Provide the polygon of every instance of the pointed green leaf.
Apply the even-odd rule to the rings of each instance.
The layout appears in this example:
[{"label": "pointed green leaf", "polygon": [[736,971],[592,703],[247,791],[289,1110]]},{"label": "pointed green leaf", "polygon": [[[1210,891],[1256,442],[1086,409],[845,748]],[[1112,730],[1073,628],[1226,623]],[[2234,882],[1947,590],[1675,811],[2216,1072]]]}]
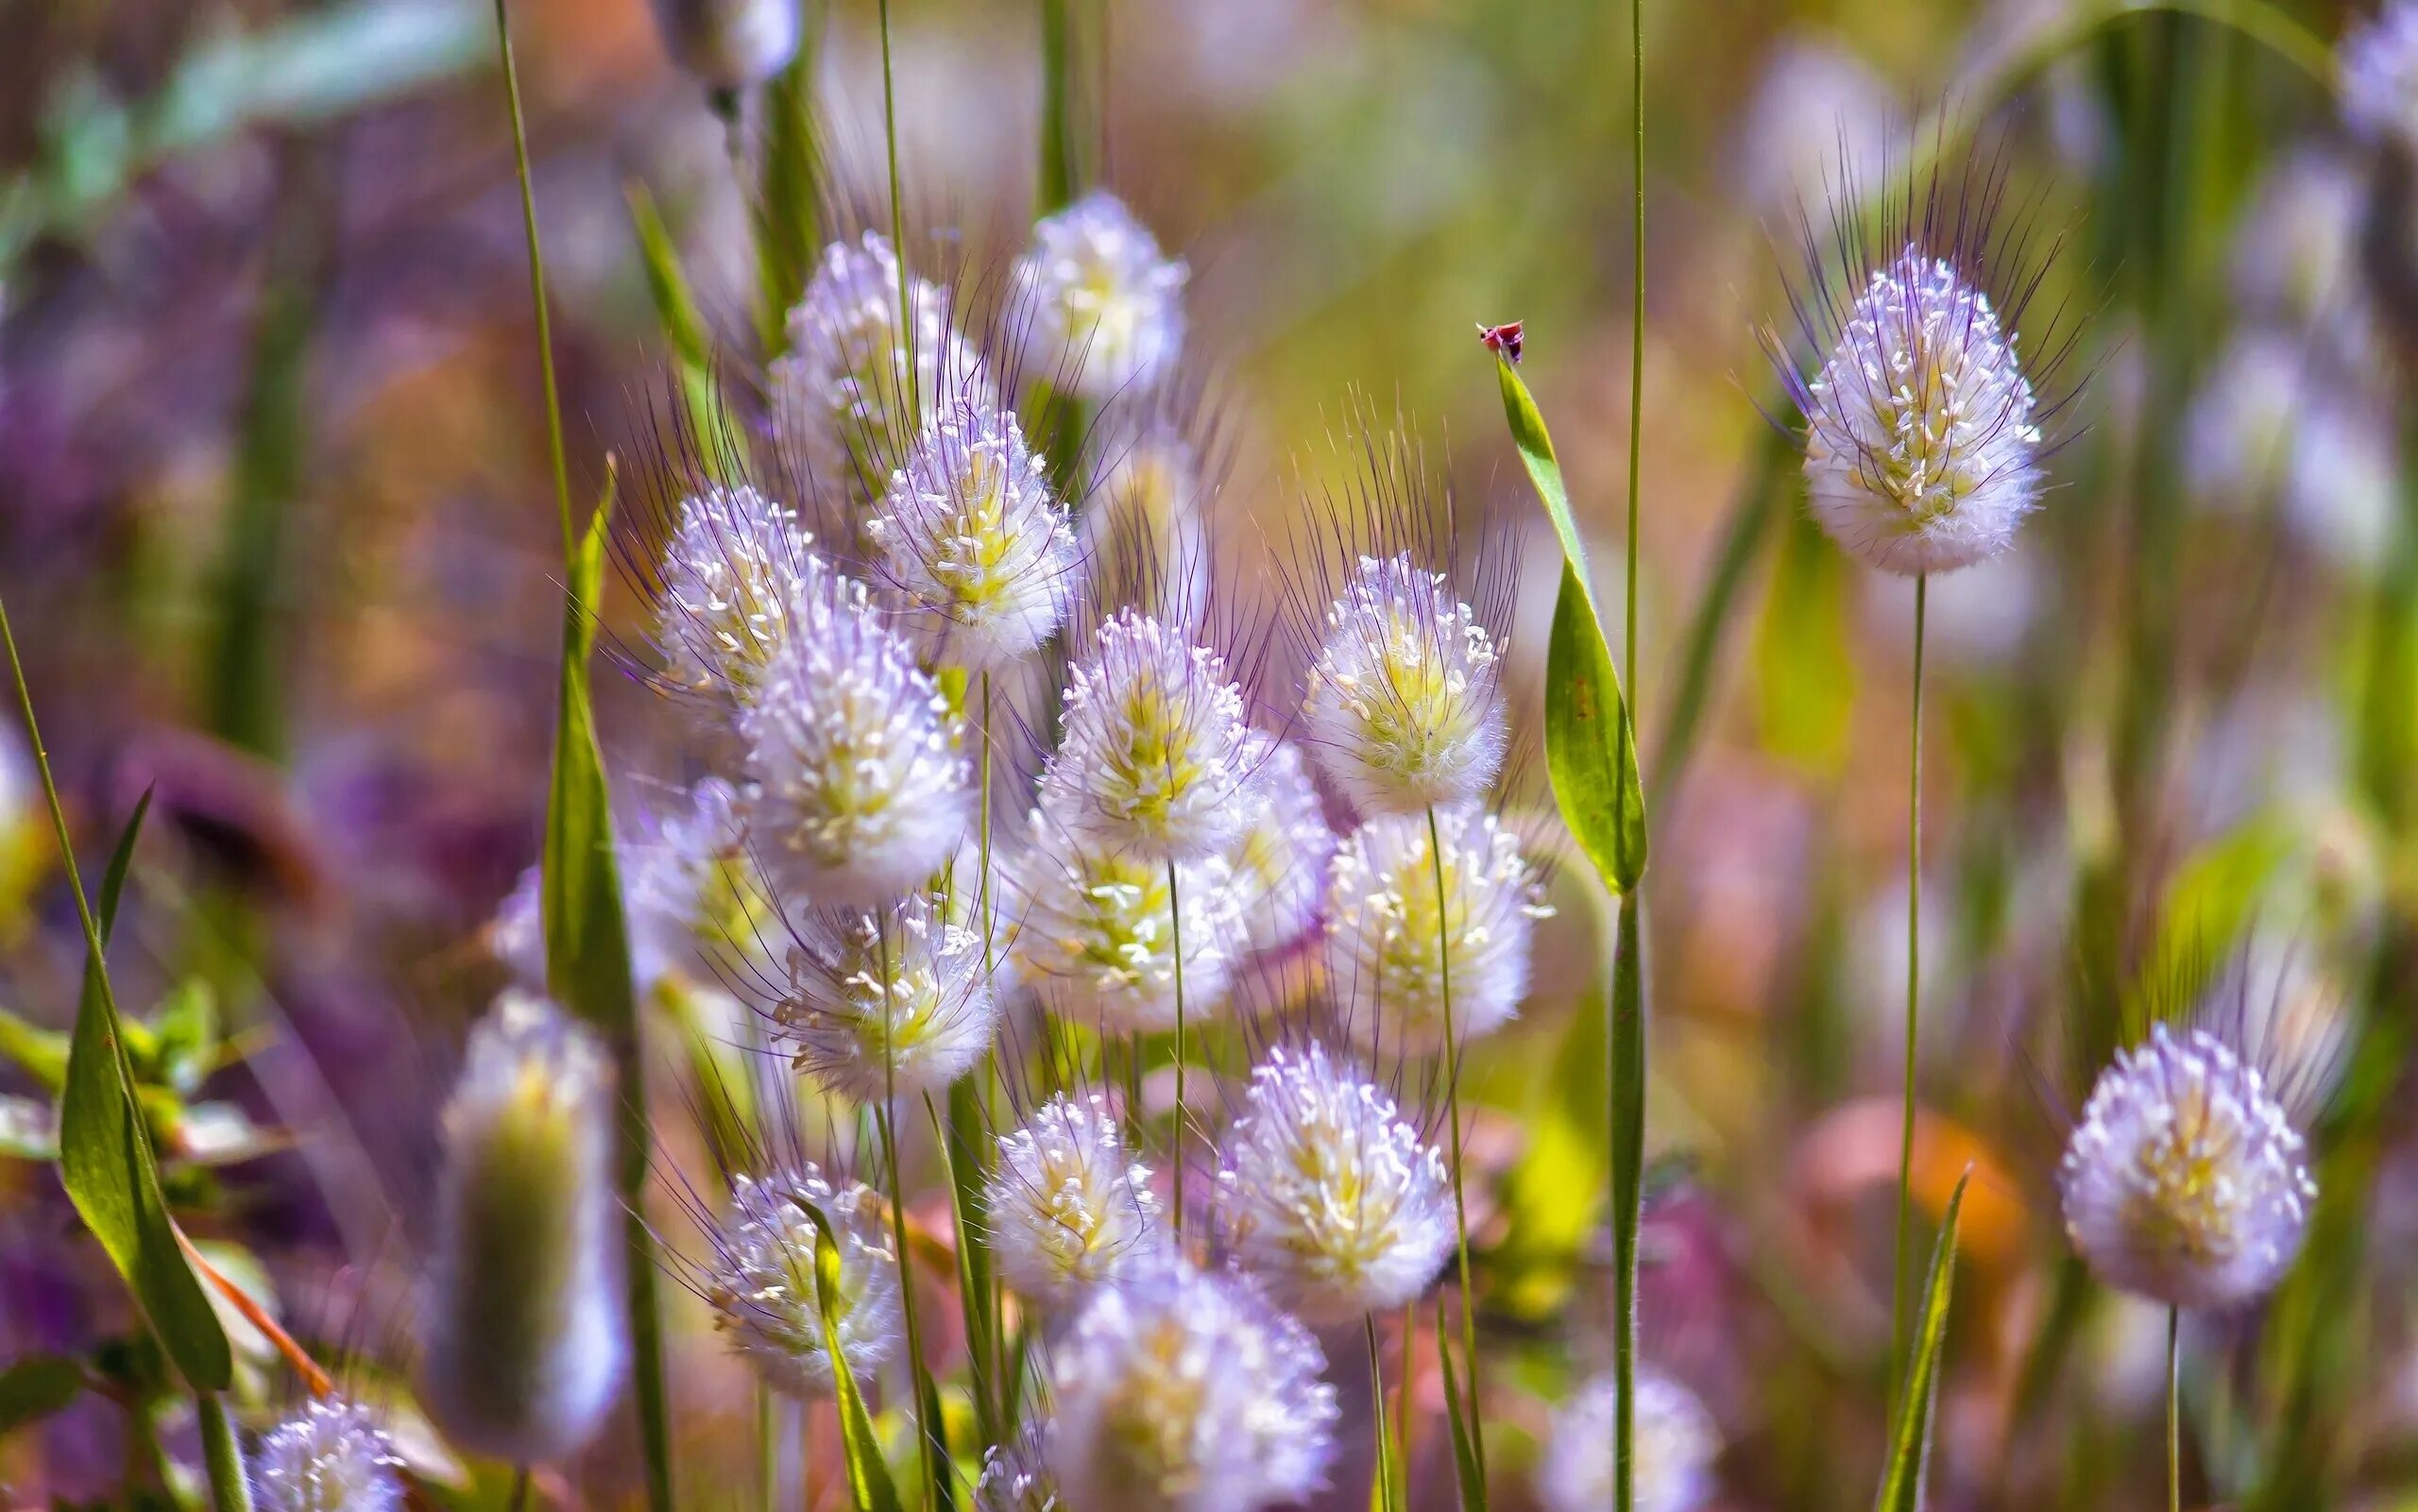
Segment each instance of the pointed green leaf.
[{"label": "pointed green leaf", "polygon": [[[148,1124],[140,1112],[104,960],[95,957],[87,963],[60,1106],[59,1148],[62,1182],[78,1213],[109,1254],[179,1373],[197,1391],[224,1390],[233,1374],[230,1345],[199,1281],[186,1259],[162,1193]],[[105,946],[148,803],[146,792],[122,835],[103,882],[95,922]]]},{"label": "pointed green leaf", "polygon": [[983,1204],[981,1151],[987,1142],[985,1118],[976,1077],[961,1078],[949,1090],[946,1130],[937,1130],[949,1162],[959,1290],[970,1365],[969,1376],[982,1441],[987,1444],[1004,1441],[1006,1421],[998,1410],[995,1369],[998,1321],[994,1306],[993,1265],[987,1238],[988,1224]]},{"label": "pointed green leaf", "polygon": [[762,95],[763,154],[757,212],[761,306],[759,333],[767,356],[780,350],[787,313],[801,297],[819,249],[817,204],[819,169],[811,93],[816,59],[810,30],[792,59],[767,85]]},{"label": "pointed green leaf", "polygon": [[660,323],[678,361],[687,366],[703,368],[710,362],[710,339],[707,327],[690,290],[670,233],[650,193],[635,180],[624,189],[635,232],[639,240],[650,295]]},{"label": "pointed green leaf", "polygon": [[1496,363],[1506,417],[1516,448],[1554,528],[1565,559],[1548,645],[1545,742],[1549,776],[1566,824],[1608,889],[1621,893],[1633,889],[1646,865],[1647,852],[1643,794],[1631,722],[1587,573],[1585,552],[1549,433],[1527,388],[1507,360]]},{"label": "pointed green leaf", "polygon": [[1877,1512],[1920,1512],[1952,1283],[1955,1247],[1961,1203],[1970,1178],[1969,1170],[1958,1181],[1944,1214],[1921,1302],[1911,1365],[1904,1378],[1903,1398],[1899,1407],[1888,1465],[1876,1504]]},{"label": "pointed green leaf", "polygon": [[1489,1504],[1483,1470],[1479,1464],[1469,1414],[1472,1404],[1465,1404],[1458,1371],[1454,1362],[1441,1296],[1438,1297],[1436,1314],[1436,1334],[1439,1359],[1439,1369],[1445,1389],[1448,1419],[1462,1512],[1485,1512]]},{"label": "pointed green leaf", "polygon": [[22,1357],[0,1373],[0,1436],[26,1426],[64,1408],[85,1388],[86,1379],[83,1368],[75,1359],[54,1354],[38,1354]]},{"label": "pointed green leaf", "polygon": [[54,1094],[64,1085],[71,1042],[68,1033],[38,1027],[4,1009],[0,1009],[0,1059],[13,1063]]},{"label": "pointed green leaf", "polygon": [[847,1477],[855,1512],[901,1512],[901,1506],[874,1424],[843,1349],[839,1321],[843,1308],[841,1292],[841,1257],[836,1238],[827,1218],[817,1207],[801,1199],[798,1203],[815,1228],[814,1280],[817,1307],[827,1358],[832,1366]]}]

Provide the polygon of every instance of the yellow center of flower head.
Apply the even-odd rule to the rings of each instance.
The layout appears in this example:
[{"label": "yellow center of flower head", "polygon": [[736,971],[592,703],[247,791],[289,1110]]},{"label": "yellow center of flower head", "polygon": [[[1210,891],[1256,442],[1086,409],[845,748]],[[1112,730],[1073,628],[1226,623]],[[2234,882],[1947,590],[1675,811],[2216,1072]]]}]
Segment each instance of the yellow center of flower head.
[{"label": "yellow center of flower head", "polygon": [[1329,633],[1311,671],[1304,709],[1306,737],[1313,752],[1365,812],[1404,811],[1477,797],[1492,779],[1501,759],[1503,713],[1493,695],[1497,654],[1490,636],[1470,607],[1455,599],[1441,575],[1422,570],[1408,554],[1387,559],[1363,558],[1328,617]]},{"label": "yellow center of flower head", "polygon": [[1113,1464],[1122,1470],[1138,1505],[1174,1505],[1195,1489],[1201,1476],[1195,1444],[1207,1394],[1206,1372],[1211,1367],[1199,1334],[1178,1316],[1163,1315],[1145,1325],[1107,1426]]}]

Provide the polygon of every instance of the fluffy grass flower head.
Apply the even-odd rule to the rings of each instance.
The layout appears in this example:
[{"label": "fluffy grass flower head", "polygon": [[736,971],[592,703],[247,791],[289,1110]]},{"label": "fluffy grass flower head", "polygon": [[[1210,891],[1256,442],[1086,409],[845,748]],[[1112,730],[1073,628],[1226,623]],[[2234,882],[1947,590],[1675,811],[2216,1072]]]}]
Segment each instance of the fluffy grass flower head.
[{"label": "fluffy grass flower head", "polygon": [[2390,146],[2404,152],[2418,150],[2418,5],[2407,0],[2387,0],[2375,18],[2346,33],[2339,57],[2340,94],[2344,123],[2355,138],[2369,144]]},{"label": "fluffy grass flower head", "polygon": [[878,1196],[861,1182],[836,1183],[812,1163],[801,1163],[791,1170],[733,1178],[729,1213],[713,1238],[713,1257],[703,1289],[724,1338],[768,1386],[798,1400],[828,1398],[837,1385],[823,1330],[815,1268],[817,1232],[807,1208],[819,1210],[831,1229],[839,1249],[838,1334],[852,1373],[864,1376],[888,1357],[895,1346],[899,1314],[898,1271]]},{"label": "fluffy grass flower head", "polygon": [[1244,1512],[1307,1500],[1322,1484],[1338,1411],[1334,1390],[1320,1380],[1325,1361],[1315,1340],[1302,1325],[1271,1308],[1239,1277],[1203,1273],[1172,1257],[1146,1274],[1097,1290],[1055,1351],[1051,1379],[1057,1411],[1046,1439],[1046,1461],[1067,1512],[1130,1512],[1138,1507],[1182,1512]]},{"label": "fluffy grass flower head", "polygon": [[1449,1181],[1441,1158],[1401,1115],[1386,1091],[1314,1044],[1300,1051],[1275,1047],[1252,1074],[1245,1109],[1228,1136],[1218,1179],[1217,1207],[1236,1261],[1266,1286],[1272,1298],[1315,1326],[1344,1322],[1414,1300],[1437,1272],[1456,1238]]},{"label": "fluffy grass flower head", "polygon": [[[1713,1490],[1711,1466],[1720,1448],[1720,1434],[1710,1414],[1686,1385],[1651,1368],[1638,1370],[1633,1473],[1635,1506],[1642,1512],[1689,1512],[1707,1504]],[[1537,1490],[1549,1512],[1597,1512],[1614,1502],[1613,1443],[1620,1387],[1617,1376],[1607,1372],[1589,1381],[1558,1411],[1537,1473]]]},{"label": "fluffy grass flower head", "polygon": [[797,0],[654,0],[655,17],[668,51],[681,67],[716,92],[736,92],[766,80],[789,63],[799,48],[802,8]]},{"label": "fluffy grass flower head", "polygon": [[581,1448],[594,1434],[618,1391],[625,1352],[616,1241],[621,1215],[611,1180],[612,1079],[608,1059],[593,1034],[543,998],[508,990],[472,1031],[463,1070],[445,1110],[435,1257],[422,1307],[424,1399],[455,1444],[505,1461],[526,1464],[559,1460]]},{"label": "fluffy grass flower head", "polygon": [[299,1412],[261,1435],[247,1466],[254,1506],[261,1512],[401,1512],[407,1493],[400,1473],[402,1462],[393,1442],[362,1406],[337,1397],[310,1400]]},{"label": "fluffy grass flower head", "polygon": [[953,325],[949,296],[926,279],[908,276],[906,298],[912,310],[912,331],[902,316],[901,272],[895,251],[884,237],[867,230],[858,243],[836,242],[826,246],[799,303],[787,317],[789,350],[771,365],[767,381],[775,432],[789,464],[803,470],[805,492],[840,517],[827,523],[851,522],[881,494],[924,431],[953,403],[996,403],[995,388],[979,355]]},{"label": "fluffy grass flower head", "polygon": [[1545,913],[1539,876],[1521,853],[1517,837],[1493,816],[1471,806],[1420,814],[1387,814],[1369,820],[1342,841],[1329,868],[1325,927],[1329,981],[1353,1036],[1374,1052],[1432,1053],[1447,1043],[1447,1007],[1452,1034],[1465,1040],[1488,1034],[1511,1018],[1528,987],[1533,921]]},{"label": "fluffy grass flower head", "polygon": [[990,1045],[997,1013],[979,932],[947,922],[943,901],[922,894],[881,911],[818,910],[798,924],[789,959],[789,992],[775,1005],[775,1039],[826,1091],[862,1106],[881,1106],[893,1096],[943,1092],[976,1064]]},{"label": "fluffy grass flower head", "polygon": [[1183,262],[1165,258],[1155,239],[1116,195],[1096,190],[1035,225],[1031,246],[1014,266],[1014,297],[1028,320],[1027,362],[1036,373],[1059,373],[1075,396],[1095,401],[1150,385],[1174,364],[1182,349],[1184,331],[1183,296],[1188,274]]},{"label": "fluffy grass flower head", "polygon": [[1032,841],[1016,858],[1010,882],[1020,920],[1013,958],[1059,1014],[1115,1032],[1154,1032],[1173,1027],[1179,958],[1187,1012],[1196,1022],[1223,1000],[1231,978],[1239,924],[1231,868],[1221,858],[1175,865],[1172,886],[1167,863],[1132,851],[1095,847],[1037,813],[1032,820]]},{"label": "fluffy grass flower head", "polygon": [[2202,1028],[2173,1029],[2159,1022],[2142,1044],[2121,1052],[2096,1081],[2069,1142],[2057,1174],[2068,1232],[2077,1250],[2106,1283],[2168,1306],[2223,1311],[2272,1291],[2300,1251],[2316,1191],[2300,1133],[2263,1075],[2221,1036]]},{"label": "fluffy grass flower head", "polygon": [[643,585],[655,606],[656,638],[662,660],[661,680],[670,688],[695,693],[722,692],[742,699],[758,685],[774,655],[833,598],[836,576],[792,512],[751,487],[714,487],[683,499],[673,516],[651,581]]},{"label": "fluffy grass flower head", "polygon": [[1498,656],[1493,638],[1470,605],[1456,599],[1444,576],[1422,569],[1408,552],[1384,558],[1363,557],[1327,614],[1327,635],[1311,668],[1303,710],[1303,739],[1317,760],[1362,813],[1404,812],[1481,797],[1500,771],[1507,742],[1506,717],[1497,695]]},{"label": "fluffy grass flower head", "polygon": [[925,640],[945,659],[979,670],[1008,666],[1037,649],[1064,622],[1076,584],[1076,542],[1064,504],[1050,485],[1047,461],[1030,448],[1013,411],[962,401],[949,404],[907,456],[867,525],[879,578],[912,607]]},{"label": "fluffy grass flower head", "polygon": [[970,828],[975,802],[971,768],[962,749],[962,725],[910,647],[858,596],[836,609],[813,635],[792,639],[767,668],[763,686],[740,716],[749,784],[742,806],[750,850],[777,889],[824,904],[875,904],[901,897],[945,865]]},{"label": "fluffy grass flower head", "polygon": [[1100,626],[1088,657],[1073,669],[1064,697],[1063,742],[1040,780],[1042,803],[1052,818],[1089,842],[1162,860],[1191,860],[1225,854],[1255,820],[1260,800],[1253,759],[1260,749],[1245,721],[1245,702],[1220,656],[1163,621],[1129,610]]},{"label": "fluffy grass flower head", "polygon": [[1261,738],[1264,755],[1252,756],[1252,764],[1259,773],[1264,802],[1257,820],[1236,843],[1229,858],[1235,898],[1241,911],[1241,945],[1252,951],[1277,951],[1294,943],[1315,922],[1336,841],[1299,748],[1290,742]]},{"label": "fluffy grass flower head", "polygon": [[1148,1184],[1149,1172],[1125,1147],[1119,1123],[1098,1095],[1081,1098],[1061,1095],[1041,1105],[1020,1128],[1001,1136],[983,1198],[993,1252],[1007,1283],[1029,1299],[1046,1304],[1060,1305],[1127,1273],[1152,1253],[1157,1243],[1158,1201]]}]

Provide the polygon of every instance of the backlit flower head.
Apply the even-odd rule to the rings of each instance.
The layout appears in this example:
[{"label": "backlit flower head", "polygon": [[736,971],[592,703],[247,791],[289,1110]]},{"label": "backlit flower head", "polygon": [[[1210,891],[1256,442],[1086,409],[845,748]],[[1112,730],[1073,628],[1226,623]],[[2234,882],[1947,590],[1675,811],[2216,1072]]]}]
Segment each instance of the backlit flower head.
[{"label": "backlit flower head", "polygon": [[1990,297],[1950,263],[1911,244],[1886,266],[1875,269],[1853,302],[1826,364],[1804,387],[1808,501],[1818,523],[1842,547],[1875,568],[1909,575],[1946,572],[2004,551],[2023,518],[2037,507],[2044,480],[2039,459],[2043,441],[2035,392]]},{"label": "backlit flower head", "polygon": [[619,1270],[620,1206],[611,1179],[613,1089],[610,1063],[593,1033],[541,997],[507,991],[471,1032],[465,1063],[444,1113],[434,1260],[419,1313],[423,1320],[423,1398],[450,1438],[466,1449],[515,1463],[556,1461],[580,1449],[596,1431],[618,1390],[626,1351]]},{"label": "backlit flower head", "polygon": [[894,1349],[899,1315],[898,1271],[879,1198],[861,1182],[834,1183],[812,1163],[801,1163],[791,1170],[733,1180],[729,1215],[719,1226],[704,1289],[724,1340],[769,1386],[799,1400],[829,1397],[837,1384],[823,1332],[815,1268],[817,1231],[806,1208],[819,1210],[832,1230],[839,1249],[838,1332],[850,1370],[862,1380]]},{"label": "backlit flower head", "polygon": [[1241,911],[1242,947],[1253,951],[1281,949],[1295,943],[1316,920],[1336,840],[1326,822],[1322,804],[1297,746],[1261,736],[1265,755],[1252,757],[1252,764],[1259,773],[1264,802],[1257,820],[1229,853],[1235,895]]},{"label": "backlit flower head", "polygon": [[1033,1301],[1057,1305],[1122,1275],[1151,1255],[1157,1244],[1158,1200],[1148,1185],[1149,1172],[1125,1147],[1119,1124],[1102,1098],[1061,1096],[1043,1103],[1018,1129],[998,1138],[996,1166],[985,1186],[984,1202],[992,1249],[1006,1283]]},{"label": "backlit flower head", "polygon": [[1221,463],[1216,455],[1206,458],[1190,433],[1206,425],[1196,398],[1145,416],[1132,432],[1106,439],[1092,493],[1081,513],[1078,545],[1085,581],[1082,603],[1102,614],[1130,605],[1164,623],[1198,634],[1211,602],[1213,556],[1205,514]]},{"label": "backlit flower head", "polygon": [[649,588],[665,685],[689,692],[723,691],[743,700],[756,687],[772,658],[799,629],[799,620],[823,614],[838,588],[834,573],[791,510],[744,486],[707,488],[680,501]]},{"label": "backlit flower head", "polygon": [[801,0],[655,0],[654,11],[667,49],[680,66],[712,90],[736,91],[766,80],[789,63],[800,45]]},{"label": "backlit flower head", "polygon": [[[1713,1490],[1711,1465],[1720,1449],[1720,1433],[1710,1415],[1689,1388],[1659,1370],[1644,1367],[1637,1372],[1633,1474],[1635,1504],[1640,1512],[1691,1512],[1708,1502]],[[1589,1381],[1556,1413],[1536,1477],[1537,1491],[1550,1512],[1596,1512],[1612,1504],[1614,1490],[1613,1444],[1619,1396],[1619,1377],[1607,1372]]]},{"label": "backlit flower head", "polygon": [[1055,1351],[1050,1375],[1056,1409],[1045,1440],[1046,1463],[1067,1512],[1131,1512],[1139,1507],[1179,1512],[1243,1512],[1304,1501],[1323,1484],[1338,1411],[1334,1390],[1320,1380],[1325,1361],[1315,1340],[1298,1322],[1274,1310],[1237,1276],[1204,1273],[1172,1257],[1116,1285],[1098,1288]]},{"label": "backlit flower head", "polygon": [[1115,1032],[1158,1031],[1174,1026],[1179,945],[1186,1016],[1197,1022],[1222,1004],[1230,982],[1239,928],[1231,868],[1220,857],[1175,865],[1175,898],[1171,901],[1168,863],[1131,851],[1098,849],[1036,812],[1029,845],[1018,856],[1009,882],[1021,912],[1014,953],[1023,969],[1060,1014]]},{"label": "backlit flower head", "polygon": [[1443,575],[1424,570],[1406,553],[1381,559],[1363,557],[1328,613],[1326,636],[1310,671],[1303,713],[1303,739],[1319,763],[1363,813],[1406,812],[1482,796],[1500,770],[1507,742],[1506,717],[1497,694],[1498,658],[1492,637],[1470,606],[1456,599]]},{"label": "backlit flower head", "polygon": [[769,365],[769,404],[785,462],[803,471],[802,484],[827,529],[848,526],[880,496],[928,425],[953,404],[996,404],[996,391],[979,354],[955,329],[950,296],[930,282],[910,275],[907,284],[914,314],[912,339],[902,318],[900,272],[894,250],[884,237],[868,230],[856,245],[839,241],[826,247],[800,302],[787,317],[789,350]]},{"label": "backlit flower head", "polygon": [[943,659],[979,669],[1004,666],[1033,652],[1062,624],[1076,586],[1077,552],[1065,505],[1051,487],[1047,461],[1030,448],[1012,410],[955,401],[926,430],[893,478],[866,528],[879,578],[911,607],[924,638]]},{"label": "backlit flower head", "polygon": [[301,1410],[261,1436],[246,1467],[257,1512],[401,1512],[406,1493],[400,1472],[402,1464],[393,1442],[361,1405],[339,1398],[321,1398],[305,1402]]},{"label": "backlit flower head", "polygon": [[1314,1043],[1303,1051],[1277,1047],[1253,1070],[1244,1110],[1227,1138],[1218,1179],[1217,1208],[1236,1262],[1262,1283],[1273,1298],[1310,1324],[1337,1324],[1414,1300],[1435,1275],[1456,1236],[1445,1165],[1381,1088]]},{"label": "backlit flower head", "polygon": [[1188,273],[1182,261],[1165,259],[1156,241],[1116,196],[1096,191],[1035,225],[1032,246],[1015,264],[1013,295],[1030,324],[1026,361],[1034,373],[1062,375],[1073,394],[1095,400],[1150,384],[1177,360],[1184,335],[1183,295]]},{"label": "backlit flower head", "polygon": [[946,923],[938,900],[920,893],[902,904],[875,912],[851,909],[814,909],[796,926],[789,959],[788,993],[774,1006],[776,1043],[826,1090],[861,1106],[879,1106],[891,1096],[942,1092],[979,1062],[991,1041],[997,1014],[978,933]]},{"label": "backlit flower head", "polygon": [[2200,1310],[2222,1310],[2260,1298],[2279,1282],[2300,1249],[2316,1192],[2301,1135],[2261,1073],[2218,1035],[2199,1027],[2175,1030],[2159,1022],[2145,1042],[2120,1054],[2099,1079],[2070,1136],[2058,1174],[2067,1231],[2076,1249],[2106,1283],[2167,1305]]},{"label": "backlit flower head", "polygon": [[[1341,841],[1329,870],[1325,925],[1329,981],[1354,1038],[1373,1049],[1416,1053],[1439,1051],[1445,1045],[1448,995],[1452,1034],[1465,1040],[1486,1035],[1510,1018],[1527,989],[1532,922],[1542,911],[1539,881],[1512,833],[1482,809],[1464,807],[1434,811],[1432,834],[1428,814],[1381,815],[1367,822]],[[1435,874],[1441,854],[1441,889]]]},{"label": "backlit flower head", "polygon": [[747,749],[742,807],[750,852],[780,892],[820,904],[871,904],[898,898],[940,869],[969,830],[975,803],[971,767],[962,748],[962,725],[909,646],[860,603],[830,616],[816,634],[792,640],[767,668],[763,687],[741,714],[739,729]]},{"label": "backlit flower head", "polygon": [[1224,854],[1255,821],[1260,801],[1252,760],[1257,749],[1244,717],[1244,696],[1229,676],[1223,658],[1163,622],[1129,611],[1101,625],[1087,657],[1072,669],[1064,699],[1063,741],[1045,769],[1040,784],[1043,807],[1067,829],[1100,847],[1131,849],[1143,857],[1187,860]]},{"label": "backlit flower head", "polygon": [[2406,0],[2387,0],[2374,19],[2346,32],[2339,54],[2340,93],[2343,121],[2355,138],[2366,144],[2395,146],[2406,152],[2418,147],[2418,5]]}]

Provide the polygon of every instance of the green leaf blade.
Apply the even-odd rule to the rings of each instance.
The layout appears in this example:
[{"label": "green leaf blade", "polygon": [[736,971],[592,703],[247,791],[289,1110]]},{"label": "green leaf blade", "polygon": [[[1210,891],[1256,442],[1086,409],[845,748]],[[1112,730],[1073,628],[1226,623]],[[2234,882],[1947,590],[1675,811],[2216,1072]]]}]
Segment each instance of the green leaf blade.
[{"label": "green leaf blade", "polygon": [[836,1237],[827,1218],[813,1203],[798,1202],[815,1228],[814,1277],[817,1309],[826,1355],[832,1367],[847,1477],[854,1512],[901,1512],[901,1505],[874,1423],[844,1351],[839,1324],[842,1311],[841,1259]]},{"label": "green leaf blade", "polygon": [[1889,1461],[1876,1504],[1877,1512],[1919,1512],[1928,1461],[1950,1297],[1959,1214],[1970,1175],[1969,1170],[1959,1179],[1943,1215],[1941,1231],[1934,1247],[1919,1311],[1914,1351],[1896,1420]]}]

